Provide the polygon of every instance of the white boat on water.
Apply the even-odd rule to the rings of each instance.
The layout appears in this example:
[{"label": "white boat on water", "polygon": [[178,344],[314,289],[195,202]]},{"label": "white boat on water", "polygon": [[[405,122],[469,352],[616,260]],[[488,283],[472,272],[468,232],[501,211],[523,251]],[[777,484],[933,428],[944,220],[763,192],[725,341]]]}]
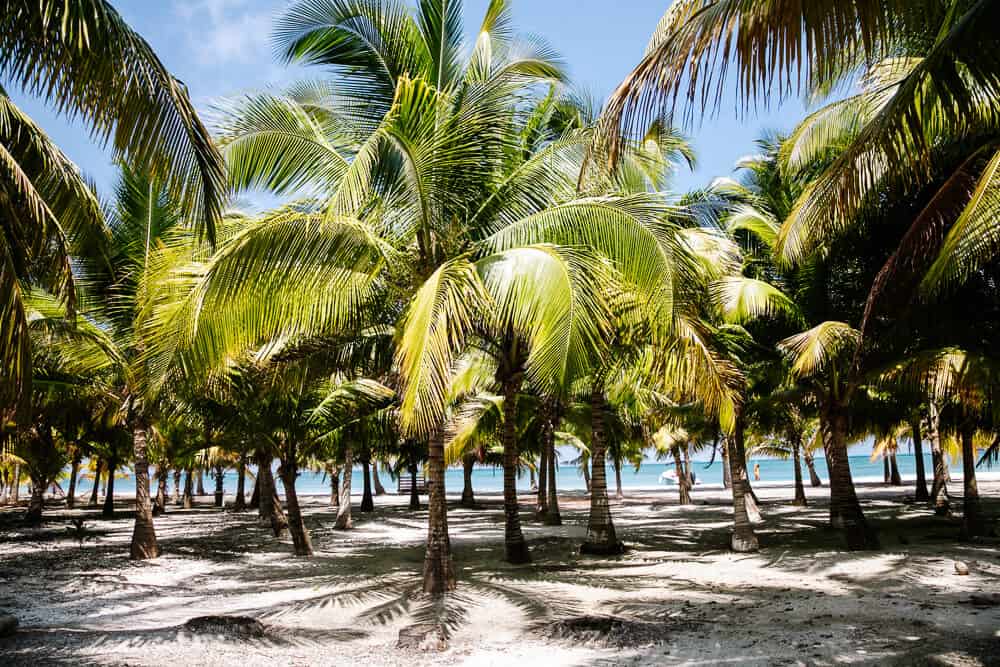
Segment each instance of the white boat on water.
[{"label": "white boat on water", "polygon": [[667,470],[662,473],[659,478],[659,483],[669,485],[673,484],[677,484],[677,474],[676,470],[672,469],[671,470]]}]

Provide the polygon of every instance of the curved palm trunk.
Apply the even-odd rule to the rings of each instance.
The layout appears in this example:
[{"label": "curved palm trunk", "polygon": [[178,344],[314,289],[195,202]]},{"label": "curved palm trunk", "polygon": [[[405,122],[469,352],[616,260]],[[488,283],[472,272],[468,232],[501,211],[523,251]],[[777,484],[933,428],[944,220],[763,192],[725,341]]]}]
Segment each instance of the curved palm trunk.
[{"label": "curved palm trunk", "polygon": [[297,470],[297,448],[295,442],[288,442],[285,447],[285,456],[282,461],[279,472],[284,488],[288,515],[288,525],[292,538],[295,555],[304,557],[313,556],[313,551],[309,531],[305,526],[296,490]]},{"label": "curved palm trunk", "polygon": [[516,485],[517,477],[518,448],[517,435],[517,409],[516,402],[521,383],[520,373],[503,382],[503,415],[504,419],[502,441],[503,446],[505,537],[505,561],[519,565],[531,561],[530,553],[521,528]]},{"label": "curved palm trunk", "polygon": [[607,494],[605,460],[606,443],[605,438],[604,411],[605,405],[602,386],[593,386],[591,396],[591,459],[592,473],[590,499],[591,499],[587,538],[581,547],[581,553],[606,555],[623,553],[624,545],[617,538],[610,511]]},{"label": "curved palm trunk", "polygon": [[98,457],[95,462],[95,468],[93,484],[91,492],[91,496],[87,506],[91,507],[96,507],[98,503],[98,498],[103,461]]},{"label": "curved palm trunk", "polygon": [[246,510],[245,486],[246,480],[246,458],[245,454],[240,454],[237,469],[237,482],[233,509],[238,512],[242,512]]},{"label": "curved palm trunk", "polygon": [[810,477],[810,483],[812,487],[822,487],[822,481],[815,469],[814,457],[811,451],[804,451],[803,457],[805,461]]},{"label": "curved palm trunk", "polygon": [[219,508],[223,507],[224,493],[224,469],[222,465],[216,465],[214,469],[215,486],[214,493],[214,505]]},{"label": "curved palm trunk", "polygon": [[475,454],[466,454],[463,458],[463,490],[460,504],[463,507],[472,508],[476,507],[472,477],[475,461]]},{"label": "curved palm trunk", "polygon": [[691,500],[689,482],[689,478],[682,462],[680,454],[679,447],[671,447],[671,453],[674,460],[677,477],[679,493],[679,505],[687,505],[691,504]]},{"label": "curved palm trunk", "polygon": [[104,504],[102,510],[102,517],[110,519],[114,517],[114,491],[115,473],[117,466],[117,461],[113,459],[108,462],[107,471],[107,478],[105,492]]},{"label": "curved palm trunk", "polygon": [[940,433],[940,413],[937,405],[931,401],[929,405],[928,434],[931,444],[933,471],[933,479],[930,497],[930,501],[936,514],[942,516],[951,514],[951,505],[947,487],[948,473],[945,457],[941,446]]},{"label": "curved palm trunk", "polygon": [[831,496],[830,517],[832,526],[844,529],[848,548],[852,550],[863,550],[880,548],[877,533],[867,522],[857,497],[849,464],[846,441],[847,433],[847,415],[844,406],[834,405],[827,407],[823,414],[824,442],[830,475]]},{"label": "curved palm trunk", "polygon": [[790,438],[794,468],[795,490],[795,497],[793,503],[796,506],[807,506],[807,500],[804,489],[800,457],[801,443],[797,437]]},{"label": "curved palm trunk", "polygon": [[379,496],[386,495],[386,490],[381,483],[378,471],[379,463],[378,465],[378,460],[373,460],[371,464],[372,468],[372,478],[374,493],[375,497]]},{"label": "curved palm trunk", "polygon": [[975,450],[973,438],[974,428],[970,425],[966,425],[961,430],[963,469],[963,486],[964,490],[962,528],[961,533],[963,539],[968,539],[987,535],[987,528],[981,505],[975,471]]},{"label": "curved palm trunk", "polygon": [[343,472],[339,490],[340,496],[338,510],[334,528],[340,530],[347,530],[352,529],[353,525],[351,511],[351,487],[353,467],[353,453],[351,447],[345,447]]},{"label": "curved palm trunk", "polygon": [[749,495],[743,442],[744,436],[744,421],[742,412],[738,410],[735,417],[735,426],[733,436],[726,439],[726,445],[733,447],[728,456],[732,486],[734,524],[731,539],[731,548],[737,552],[751,552],[759,550],[759,543],[752,526],[748,512],[747,503]]},{"label": "curved palm trunk", "polygon": [[918,502],[927,502],[930,498],[926,482],[925,465],[923,456],[922,441],[922,437],[919,419],[913,419],[911,425],[916,472],[915,500]]},{"label": "curved palm trunk", "polygon": [[590,469],[592,463],[589,458],[584,461],[582,468],[583,475],[585,483],[585,487],[588,494],[591,493],[592,487],[592,482],[591,478]]},{"label": "curved palm trunk", "polygon": [[442,431],[438,429],[428,440],[428,487],[429,492],[428,513],[428,534],[423,573],[423,592],[433,595],[440,595],[456,588],[456,580],[450,547],[450,541],[447,518],[447,509],[445,481],[444,446]]},{"label": "curved palm trunk", "polygon": [[374,511],[374,505],[372,492],[371,475],[371,464],[369,459],[366,455],[362,460],[363,476],[363,496],[360,511],[368,513]]},{"label": "curved palm trunk", "polygon": [[136,490],[135,495],[136,499],[135,522],[130,547],[130,560],[143,560],[156,558],[159,554],[159,549],[154,528],[150,492],[147,435],[145,424],[140,423],[133,426],[133,446]]},{"label": "curved palm trunk", "polygon": [[199,467],[196,472],[196,482],[197,496],[201,497],[207,495],[204,487],[204,473],[203,469]]},{"label": "curved palm trunk", "polygon": [[193,497],[194,481],[192,469],[188,468],[185,472],[184,481],[184,487],[182,497],[182,507],[185,509],[192,509],[193,505]]},{"label": "curved palm trunk", "polygon": [[887,485],[890,484],[890,470],[889,459],[887,455],[883,455],[883,483]]},{"label": "curved palm trunk", "polygon": [[72,509],[75,507],[77,480],[79,474],[79,470],[82,459],[81,453],[75,453],[72,459],[70,478],[68,485],[68,489],[66,499],[67,508]]},{"label": "curved palm trunk", "polygon": [[892,452],[889,457],[890,473],[890,484],[894,486],[901,486],[902,482],[897,460],[896,452]]},{"label": "curved palm trunk", "polygon": [[[258,512],[259,522],[269,524],[275,537],[280,537],[283,531],[288,528],[288,522],[284,514],[276,489],[272,468],[272,456],[261,449],[257,454],[258,466],[259,496],[259,503]],[[190,481],[190,472],[188,478]]]}]

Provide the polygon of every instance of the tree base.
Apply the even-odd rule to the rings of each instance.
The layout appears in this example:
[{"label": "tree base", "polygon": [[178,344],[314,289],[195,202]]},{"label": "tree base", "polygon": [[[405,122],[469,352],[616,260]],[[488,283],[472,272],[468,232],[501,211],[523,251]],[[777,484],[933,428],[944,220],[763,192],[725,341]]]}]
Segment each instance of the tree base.
[{"label": "tree base", "polygon": [[531,562],[531,555],[527,543],[522,540],[517,542],[509,543],[505,544],[505,561],[512,564],[527,564]]},{"label": "tree base", "polygon": [[747,553],[759,551],[759,542],[757,537],[753,530],[734,530],[731,535],[730,546],[733,551],[740,553]]},{"label": "tree base", "polygon": [[580,548],[581,555],[597,555],[602,556],[621,555],[626,551],[624,543],[619,541],[613,542],[603,542],[599,543],[589,542],[584,542]]},{"label": "tree base", "polygon": [[809,506],[806,498],[797,498],[793,500],[792,506],[803,507]]},{"label": "tree base", "polygon": [[852,551],[880,550],[881,546],[877,531],[863,521],[859,523],[847,524],[844,527],[845,535],[848,549]]},{"label": "tree base", "polygon": [[543,524],[549,526],[561,526],[562,524],[561,516],[559,513],[547,512],[543,518]]}]

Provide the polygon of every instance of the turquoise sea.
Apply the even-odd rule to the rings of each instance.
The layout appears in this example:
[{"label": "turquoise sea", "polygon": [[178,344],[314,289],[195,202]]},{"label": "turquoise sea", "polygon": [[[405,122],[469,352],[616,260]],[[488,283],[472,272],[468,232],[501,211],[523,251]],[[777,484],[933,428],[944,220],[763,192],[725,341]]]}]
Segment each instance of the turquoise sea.
[{"label": "turquoise sea", "polygon": [[[649,462],[642,464],[639,470],[628,464],[622,470],[622,488],[661,488],[660,477],[663,472],[673,469],[673,464]],[[794,479],[792,461],[761,458],[752,460],[747,467],[752,476],[753,464],[760,464],[760,481],[753,482],[758,485],[787,484]],[[881,460],[874,462],[866,455],[849,457],[855,482],[881,482],[883,478],[883,465]],[[474,489],[478,492],[501,492],[503,483],[502,469],[477,465],[473,474]],[[698,484],[708,486],[722,486],[722,463],[717,459],[715,462],[693,461],[693,468]],[[557,471],[558,486],[562,490],[584,490],[586,485],[578,466],[562,462]],[[324,494],[329,492],[329,482],[322,473],[302,471],[297,487],[301,494]],[[915,456],[900,454],[896,459],[903,479],[915,479]],[[463,485],[463,473],[459,467],[447,470],[446,487],[449,492],[459,493]],[[226,494],[234,493],[236,486],[236,472],[227,470],[224,481]],[[353,475],[352,492],[360,494],[362,490],[361,468],[357,467]],[[119,479],[116,483],[118,493],[129,494],[133,491],[130,479]],[[828,477],[825,459],[817,457],[815,464],[817,472],[825,483]],[[389,491],[395,491],[396,484],[383,469],[379,474],[383,484]],[[530,490],[530,475],[526,470],[519,480],[518,487],[525,491]],[[204,480],[205,489],[211,494],[214,489],[214,480],[206,474]],[[81,494],[90,489],[91,481],[81,478],[78,488]],[[614,488],[614,470],[607,466],[608,488]],[[925,456],[925,472],[930,477],[932,469],[930,455]],[[961,461],[951,464],[952,473],[961,476]],[[803,462],[803,477],[808,485],[808,474]],[[248,481],[248,493],[253,482]]]}]

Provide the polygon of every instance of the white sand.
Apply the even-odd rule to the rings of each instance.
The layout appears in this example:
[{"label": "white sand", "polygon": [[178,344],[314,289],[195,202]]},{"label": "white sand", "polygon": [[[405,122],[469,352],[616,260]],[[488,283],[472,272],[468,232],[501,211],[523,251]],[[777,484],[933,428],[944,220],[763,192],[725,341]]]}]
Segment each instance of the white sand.
[{"label": "white sand", "polygon": [[[612,507],[618,532],[631,549],[620,558],[582,558],[575,552],[585,533],[587,499],[571,493],[563,499],[563,528],[541,526],[523,507],[522,517],[535,562],[515,568],[502,563],[503,514],[498,496],[481,497],[482,510],[450,509],[449,519],[460,590],[437,607],[418,595],[427,511],[409,512],[405,497],[380,497],[373,515],[354,514],[356,529],[347,533],[331,531],[333,519],[322,498],[307,498],[307,519],[317,553],[313,559],[292,558],[289,538],[274,540],[251,513],[236,515],[203,505],[189,512],[175,510],[155,522],[165,555],[153,562],[130,563],[127,558],[131,521],[88,518],[89,537],[81,547],[67,530],[69,511],[52,509],[42,529],[13,528],[9,511],[0,518],[0,607],[19,617],[23,628],[14,639],[0,640],[0,664],[201,665],[437,665],[798,664],[1000,664],[1000,608],[969,605],[969,594],[1000,592],[1000,541],[957,543],[957,520],[934,517],[925,507],[900,503],[910,489],[863,486],[865,508],[882,531],[883,551],[857,554],[842,550],[840,534],[826,529],[825,488],[809,490],[810,508],[791,507],[789,487],[759,487],[766,521],[757,528],[763,551],[749,556],[725,550],[731,511],[722,490],[697,488],[694,506],[677,507],[675,490],[635,491]],[[643,624],[637,632],[657,639],[622,647],[558,636],[556,621],[583,615],[613,616]],[[268,625],[268,637],[243,641],[191,634],[181,627],[186,619],[211,613],[255,616]],[[452,630],[447,651],[417,653],[394,648],[400,627],[437,616]],[[980,486],[991,516],[1000,516],[1000,481],[986,480]],[[969,576],[953,574],[956,558],[970,564]]]}]

